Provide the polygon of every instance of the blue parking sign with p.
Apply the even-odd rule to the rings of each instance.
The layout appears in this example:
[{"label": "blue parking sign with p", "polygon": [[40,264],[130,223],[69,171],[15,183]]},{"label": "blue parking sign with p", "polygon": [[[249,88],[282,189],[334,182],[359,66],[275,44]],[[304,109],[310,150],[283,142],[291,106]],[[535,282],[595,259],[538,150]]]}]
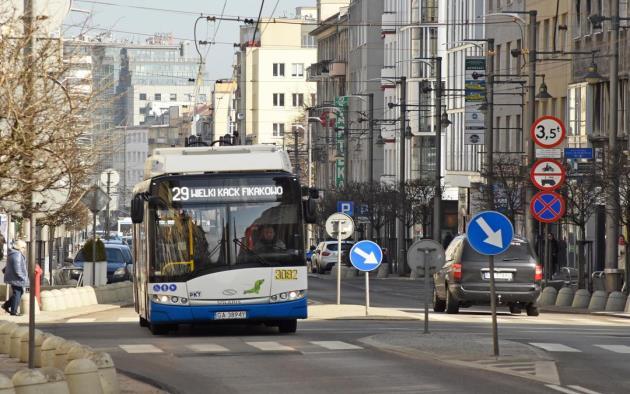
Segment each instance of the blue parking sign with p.
[{"label": "blue parking sign with p", "polygon": [[348,216],[352,217],[354,213],[354,202],[352,201],[338,201],[337,204],[337,212],[343,213],[348,215]]}]

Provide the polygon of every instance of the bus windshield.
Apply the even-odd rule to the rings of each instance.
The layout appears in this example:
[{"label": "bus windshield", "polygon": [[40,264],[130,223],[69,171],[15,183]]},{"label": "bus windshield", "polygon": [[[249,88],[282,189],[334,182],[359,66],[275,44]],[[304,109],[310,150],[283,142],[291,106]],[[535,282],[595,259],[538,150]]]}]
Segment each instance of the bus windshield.
[{"label": "bus windshield", "polygon": [[[160,192],[166,188],[175,189],[169,196],[168,204],[151,209],[154,237],[153,256],[151,260],[151,281],[184,281],[204,274],[231,269],[252,267],[305,265],[300,217],[301,208],[298,185],[290,183],[288,178],[281,178],[271,185],[252,186],[250,181],[227,179],[212,179],[203,187],[182,186],[180,181],[176,187],[173,182],[161,183]],[[270,188],[272,196],[261,196],[261,188]],[[258,187],[257,192],[245,188]],[[243,196],[248,193],[256,196]],[[182,199],[185,194],[189,199]]]}]

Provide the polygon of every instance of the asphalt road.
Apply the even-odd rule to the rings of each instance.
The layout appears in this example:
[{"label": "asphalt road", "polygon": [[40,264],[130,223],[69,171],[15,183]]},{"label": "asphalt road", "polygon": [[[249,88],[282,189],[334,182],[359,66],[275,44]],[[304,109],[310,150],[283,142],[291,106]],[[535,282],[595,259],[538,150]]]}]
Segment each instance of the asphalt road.
[{"label": "asphalt road", "polygon": [[[546,347],[553,350],[547,354],[557,361],[561,385],[553,387],[534,381],[510,375],[443,363],[427,357],[409,357],[366,345],[361,339],[376,334],[399,332],[422,335],[422,321],[346,320],[309,320],[300,322],[295,335],[279,335],[275,329],[261,326],[185,326],[169,336],[152,336],[147,329],[138,327],[132,307],[119,310],[102,312],[42,328],[111,353],[119,369],[150,380],[175,393],[317,393],[328,392],[351,393],[426,393],[433,392],[456,393],[627,393],[630,386],[630,353],[619,352],[630,349],[630,320],[590,316],[548,315],[532,318],[525,315],[515,316],[502,312],[499,321],[500,338]],[[396,307],[410,311],[421,311],[422,281],[389,279],[371,281],[372,306]],[[463,310],[459,315],[432,314],[431,331],[465,335],[476,334],[489,336],[489,313],[483,309]],[[328,277],[311,276],[309,297],[313,302],[334,303],[336,283]],[[342,291],[343,303],[361,303],[364,297],[362,277],[344,281]]]}]

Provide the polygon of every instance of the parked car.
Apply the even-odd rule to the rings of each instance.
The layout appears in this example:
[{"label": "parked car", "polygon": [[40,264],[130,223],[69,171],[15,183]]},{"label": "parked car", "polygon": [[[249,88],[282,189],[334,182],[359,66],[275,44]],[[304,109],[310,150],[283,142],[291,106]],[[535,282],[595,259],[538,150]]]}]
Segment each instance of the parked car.
[{"label": "parked car", "polygon": [[[112,283],[129,280],[131,279],[132,255],[128,246],[120,243],[114,243],[106,242],[104,243],[107,262],[107,277],[108,283]],[[72,264],[76,267],[83,268],[85,261],[91,261],[91,256],[84,256],[83,250],[80,250],[75,257]],[[78,270],[72,273],[73,279],[78,279],[79,274]]]},{"label": "parked car", "polygon": [[[316,272],[322,274],[332,269],[337,261],[338,245],[338,241],[325,241],[319,243],[312,255],[310,265],[311,272]],[[352,241],[342,241],[341,245],[342,261],[344,255],[347,254],[354,244]]]},{"label": "parked car", "polygon": [[[446,262],[434,275],[433,303],[435,312],[458,313],[460,307],[468,307],[474,305],[490,305],[490,297],[488,256],[478,254],[469,244],[465,235],[460,235],[452,241],[446,251]],[[508,306],[511,313],[519,314],[524,307],[529,316],[538,316],[536,301],[541,291],[542,269],[530,244],[523,238],[515,237],[508,249],[503,253],[494,257],[495,271],[495,284],[498,304]]]}]

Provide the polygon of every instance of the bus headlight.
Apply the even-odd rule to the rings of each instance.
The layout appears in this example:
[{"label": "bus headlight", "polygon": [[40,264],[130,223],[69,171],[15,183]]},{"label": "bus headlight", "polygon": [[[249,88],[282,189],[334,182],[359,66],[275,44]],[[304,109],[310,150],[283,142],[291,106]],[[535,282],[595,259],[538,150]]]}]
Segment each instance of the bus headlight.
[{"label": "bus headlight", "polygon": [[186,304],[188,303],[188,299],[186,298],[181,298],[180,300],[182,304]]},{"label": "bus headlight", "polygon": [[165,295],[161,295],[163,296],[160,296],[160,302],[164,303],[168,303],[169,299],[169,297]]},{"label": "bus headlight", "polygon": [[177,303],[179,301],[179,297],[175,296],[171,296],[171,302],[173,303]]},{"label": "bus headlight", "polygon": [[271,303],[297,300],[305,297],[306,293],[306,290],[294,290],[292,291],[284,292],[272,295],[270,298]]}]

